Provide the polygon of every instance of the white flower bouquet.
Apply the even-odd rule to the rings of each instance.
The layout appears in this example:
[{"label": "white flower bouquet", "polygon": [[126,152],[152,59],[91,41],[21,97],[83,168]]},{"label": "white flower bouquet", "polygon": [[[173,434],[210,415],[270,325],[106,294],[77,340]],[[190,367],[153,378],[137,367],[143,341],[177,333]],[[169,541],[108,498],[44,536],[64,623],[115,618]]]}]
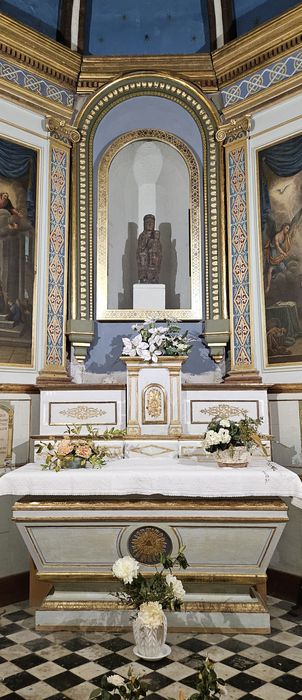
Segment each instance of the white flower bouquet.
[{"label": "white flower bouquet", "polygon": [[190,352],[192,345],[188,338],[188,332],[181,334],[179,325],[173,322],[169,321],[163,326],[157,326],[155,321],[149,321],[142,324],[136,324],[132,326],[133,330],[139,331],[133,339],[123,338],[123,347],[122,356],[139,357],[148,362],[157,362],[159,356],[164,356],[177,357],[186,355]]},{"label": "white flower bouquet", "polygon": [[263,439],[270,439],[268,435],[259,435],[259,427],[262,423],[262,419],[253,419],[246,415],[240,421],[234,421],[224,418],[216,417],[209,423],[207,431],[202,437],[203,441],[203,447],[207,452],[212,453],[224,451],[228,450],[232,452],[237,447],[245,447],[248,452],[255,446],[260,447],[263,453],[267,456],[267,452],[265,447],[262,442]]},{"label": "white flower bouquet", "polygon": [[183,569],[187,568],[188,564],[181,548],[175,559],[162,554],[160,560],[161,568],[154,573],[153,576],[146,577],[139,572],[139,564],[134,558],[127,556],[118,559],[113,565],[112,569],[114,576],[122,582],[124,589],[116,594],[120,602],[128,606],[134,607],[141,618],[148,626],[153,627],[162,617],[164,609],[175,610],[180,610],[184,598],[185,592],[182,583],[176,576],[172,575],[172,569],[176,565]]},{"label": "white flower bouquet", "polygon": [[111,700],[112,697],[115,700],[140,700],[146,697],[148,689],[147,684],[142,681],[140,676],[134,674],[132,667],[130,666],[128,670],[128,677],[125,678],[118,674],[111,673],[111,672],[103,676],[100,683],[100,687],[92,691],[89,697],[92,700],[96,698],[101,698],[101,700]]},{"label": "white flower bouquet", "polygon": [[61,440],[54,439],[47,443],[43,442],[37,443],[36,450],[37,454],[43,454],[46,450],[47,454],[44,463],[42,463],[42,468],[57,471],[71,467],[74,462],[80,467],[88,467],[101,468],[106,462],[105,457],[108,452],[108,448],[104,446],[96,444],[94,440],[97,436],[97,431],[90,425],[85,426],[88,432],[88,436],[82,437],[80,434],[83,426],[81,425],[66,426],[65,434]]}]

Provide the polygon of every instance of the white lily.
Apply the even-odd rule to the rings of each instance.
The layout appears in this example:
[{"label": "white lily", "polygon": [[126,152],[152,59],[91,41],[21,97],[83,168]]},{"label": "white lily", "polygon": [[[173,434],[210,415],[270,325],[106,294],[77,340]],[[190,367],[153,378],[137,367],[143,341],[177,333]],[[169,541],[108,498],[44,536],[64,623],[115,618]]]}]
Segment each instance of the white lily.
[{"label": "white lily", "polygon": [[158,360],[158,356],[162,355],[162,354],[161,350],[156,350],[153,352],[151,352],[151,358],[153,362],[157,362]]},{"label": "white lily", "polygon": [[122,338],[123,344],[124,345],[123,350],[123,354],[128,356],[132,356],[132,357],[136,355],[136,350],[133,346],[132,341],[128,338]]}]

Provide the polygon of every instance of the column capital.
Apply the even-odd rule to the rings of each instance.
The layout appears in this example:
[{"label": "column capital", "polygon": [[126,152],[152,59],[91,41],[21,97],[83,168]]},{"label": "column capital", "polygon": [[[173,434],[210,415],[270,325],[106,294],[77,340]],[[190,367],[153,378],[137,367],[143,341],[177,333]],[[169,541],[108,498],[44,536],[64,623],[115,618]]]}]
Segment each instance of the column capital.
[{"label": "column capital", "polygon": [[251,127],[251,118],[249,114],[247,114],[236,119],[232,118],[230,121],[223,124],[219,127],[215,135],[217,141],[226,145],[235,141],[243,138],[247,138]]}]

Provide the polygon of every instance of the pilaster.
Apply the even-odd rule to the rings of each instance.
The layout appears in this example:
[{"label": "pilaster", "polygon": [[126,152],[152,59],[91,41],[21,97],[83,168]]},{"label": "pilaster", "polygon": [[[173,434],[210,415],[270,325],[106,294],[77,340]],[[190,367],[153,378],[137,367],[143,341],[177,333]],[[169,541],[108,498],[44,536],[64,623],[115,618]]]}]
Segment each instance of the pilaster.
[{"label": "pilaster", "polygon": [[247,140],[251,124],[250,117],[246,115],[237,119],[233,119],[219,128],[216,134],[217,140],[224,144],[225,150],[228,246],[229,254],[229,287],[230,309],[231,363],[230,379],[242,382],[246,374],[250,381],[259,381],[259,375],[254,365],[254,341],[252,327],[252,301],[250,270],[250,248],[248,224],[248,183]]}]

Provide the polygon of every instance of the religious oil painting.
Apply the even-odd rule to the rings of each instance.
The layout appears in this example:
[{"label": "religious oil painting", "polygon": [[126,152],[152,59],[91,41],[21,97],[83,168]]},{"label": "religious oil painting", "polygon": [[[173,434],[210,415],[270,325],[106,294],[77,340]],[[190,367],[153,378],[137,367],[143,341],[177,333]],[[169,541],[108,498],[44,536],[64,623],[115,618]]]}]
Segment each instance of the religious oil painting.
[{"label": "religious oil painting", "polygon": [[35,255],[36,225],[37,151],[19,143],[0,137],[0,365],[27,366],[32,365],[33,307]]},{"label": "religious oil painting", "polygon": [[264,290],[267,356],[268,365],[298,363],[302,362],[302,135],[276,143],[259,151],[259,171],[261,222],[261,236],[263,267],[263,286]]}]

